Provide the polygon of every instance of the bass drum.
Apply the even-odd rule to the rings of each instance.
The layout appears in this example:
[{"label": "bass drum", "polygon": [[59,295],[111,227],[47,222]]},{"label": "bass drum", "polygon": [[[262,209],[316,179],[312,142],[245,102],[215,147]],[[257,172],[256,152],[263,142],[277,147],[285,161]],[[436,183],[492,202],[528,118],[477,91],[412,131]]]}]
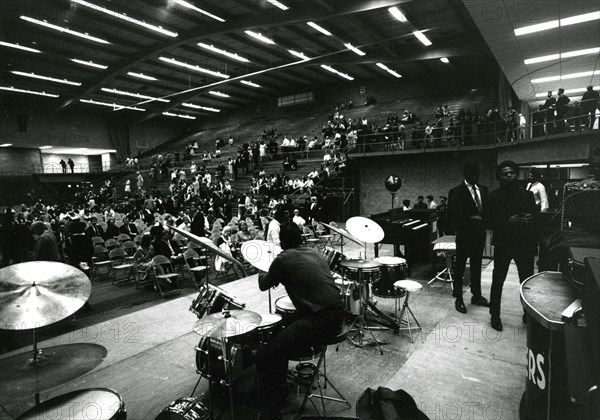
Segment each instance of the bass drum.
[{"label": "bass drum", "polygon": [[[197,372],[212,381],[218,382],[223,381],[228,382],[223,359],[223,348],[221,340],[202,337],[196,349],[196,364]],[[230,354],[231,366],[231,380],[234,381],[242,376],[245,368],[250,366],[245,366],[244,359],[248,360],[250,358],[243,358],[243,350],[229,342],[225,344]]]},{"label": "bass drum", "polygon": [[245,308],[245,304],[241,302],[236,298],[229,294],[219,287],[208,284],[208,288],[204,284],[200,289],[199,295],[195,298],[190,307],[189,310],[199,318],[201,318],[205,315],[220,312],[227,303],[230,310],[240,309],[240,310]]},{"label": "bass drum", "polygon": [[186,420],[208,420],[210,417],[208,411],[202,403],[191,397],[180,398],[170,403],[168,407],[164,408],[154,420],[175,420],[179,419]]}]

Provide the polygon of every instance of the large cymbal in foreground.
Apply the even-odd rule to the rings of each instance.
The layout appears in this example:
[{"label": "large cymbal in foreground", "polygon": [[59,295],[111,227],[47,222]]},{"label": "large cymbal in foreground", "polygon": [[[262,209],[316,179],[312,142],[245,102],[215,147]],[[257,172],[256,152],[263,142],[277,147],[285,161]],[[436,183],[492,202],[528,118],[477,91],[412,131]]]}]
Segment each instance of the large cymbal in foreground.
[{"label": "large cymbal in foreground", "polygon": [[384,236],[384,232],[380,225],[368,218],[357,216],[358,217],[353,217],[347,220],[346,224],[346,228],[351,235],[360,240],[367,243],[377,243],[383,240]]},{"label": "large cymbal in foreground", "polygon": [[248,262],[254,267],[263,272],[268,272],[271,265],[276,256],[282,251],[281,247],[278,244],[261,240],[253,240],[242,243],[241,248],[241,252],[247,262]]},{"label": "large cymbal in foreground", "polygon": [[64,263],[43,261],[36,261],[12,265],[0,269],[0,329],[21,330],[42,327],[59,321],[74,313],[84,305],[91,293],[91,284],[87,276],[80,270]]},{"label": "large cymbal in foreground", "polygon": [[260,315],[254,312],[245,310],[231,310],[226,312],[212,314],[199,319],[194,325],[194,331],[202,337],[215,338],[229,338],[245,334],[257,328],[260,324],[262,319]]}]

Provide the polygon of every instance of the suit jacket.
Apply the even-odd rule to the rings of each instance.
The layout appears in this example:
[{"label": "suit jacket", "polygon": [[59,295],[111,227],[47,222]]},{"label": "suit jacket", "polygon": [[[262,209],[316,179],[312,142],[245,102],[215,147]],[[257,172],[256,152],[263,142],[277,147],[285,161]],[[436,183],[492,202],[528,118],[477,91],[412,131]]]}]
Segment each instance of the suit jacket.
[{"label": "suit jacket", "polygon": [[95,226],[91,225],[86,228],[84,233],[89,237],[91,238],[97,236],[104,237],[104,232],[103,228],[99,225]]},{"label": "suit jacket", "polygon": [[[134,223],[129,223],[126,225],[124,224],[119,227],[119,232],[134,236],[138,234],[138,231]],[[130,231],[127,230],[127,227],[129,227]]]},{"label": "suit jacket", "polygon": [[[474,222],[471,218],[472,216],[481,215],[470,191],[465,182],[463,182],[450,190],[448,197],[448,217],[450,222],[455,227],[457,235],[481,234],[484,230],[482,222]],[[488,188],[477,183],[480,195],[482,208],[487,205],[488,193]]]}]

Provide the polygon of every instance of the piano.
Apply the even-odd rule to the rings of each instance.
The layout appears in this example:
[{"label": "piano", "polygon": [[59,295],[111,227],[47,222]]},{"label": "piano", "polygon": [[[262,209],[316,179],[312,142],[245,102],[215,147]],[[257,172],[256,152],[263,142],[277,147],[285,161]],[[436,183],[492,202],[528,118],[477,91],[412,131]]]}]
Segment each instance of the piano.
[{"label": "piano", "polygon": [[[369,218],[379,224],[382,228],[385,235],[380,244],[394,244],[394,255],[400,257],[405,258],[410,268],[416,263],[429,263],[431,258],[431,242],[437,238],[437,214],[435,210],[421,209],[412,209],[406,212],[400,209],[392,209],[386,212],[371,215]],[[375,244],[374,250],[376,258],[378,256],[379,244]],[[404,245],[405,252],[404,255],[400,252],[400,245]]]}]

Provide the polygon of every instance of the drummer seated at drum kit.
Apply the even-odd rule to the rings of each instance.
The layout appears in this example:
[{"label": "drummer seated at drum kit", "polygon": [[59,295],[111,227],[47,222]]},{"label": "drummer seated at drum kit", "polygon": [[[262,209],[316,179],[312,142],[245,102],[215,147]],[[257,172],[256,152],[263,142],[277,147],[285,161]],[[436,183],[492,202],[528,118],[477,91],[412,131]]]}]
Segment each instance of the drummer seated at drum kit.
[{"label": "drummer seated at drum kit", "polygon": [[314,249],[303,246],[301,232],[294,223],[281,224],[280,238],[282,251],[273,261],[268,272],[259,276],[259,289],[265,291],[282,283],[296,309],[294,320],[257,351],[256,364],[259,380],[259,396],[264,402],[260,419],[281,419],[281,410],[285,403],[288,391],[286,381],[289,360],[296,356],[309,352],[311,348],[321,347],[330,339],[340,333],[344,317],[344,312],[340,297],[340,291],[336,284],[326,261]]}]

